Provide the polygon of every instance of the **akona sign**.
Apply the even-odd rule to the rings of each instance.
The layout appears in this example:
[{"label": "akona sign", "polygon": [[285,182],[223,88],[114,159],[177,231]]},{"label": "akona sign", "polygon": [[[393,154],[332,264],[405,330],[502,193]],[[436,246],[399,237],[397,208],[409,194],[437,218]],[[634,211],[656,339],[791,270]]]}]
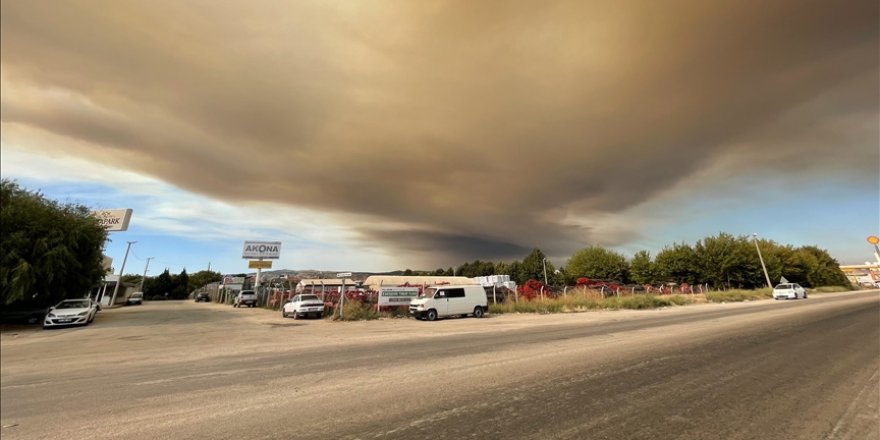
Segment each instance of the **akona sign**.
[{"label": "akona sign", "polygon": [[242,256],[243,259],[276,259],[280,258],[281,242],[245,241]]}]

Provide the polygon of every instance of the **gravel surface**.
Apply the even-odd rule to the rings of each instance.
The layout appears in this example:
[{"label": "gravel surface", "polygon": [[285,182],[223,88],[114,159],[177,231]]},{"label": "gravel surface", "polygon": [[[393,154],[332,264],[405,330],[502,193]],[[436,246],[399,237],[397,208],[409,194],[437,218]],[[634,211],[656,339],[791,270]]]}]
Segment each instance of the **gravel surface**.
[{"label": "gravel surface", "polygon": [[188,302],[155,303],[103,311],[89,327],[45,331],[28,327],[8,328],[0,334],[0,419],[2,439],[261,439],[415,439],[472,438],[519,439],[855,439],[880,438],[880,291],[811,295],[809,300],[714,304],[641,311],[612,311],[549,315],[509,315],[424,322],[408,319],[337,323],[323,320],[282,319],[279,312]]}]

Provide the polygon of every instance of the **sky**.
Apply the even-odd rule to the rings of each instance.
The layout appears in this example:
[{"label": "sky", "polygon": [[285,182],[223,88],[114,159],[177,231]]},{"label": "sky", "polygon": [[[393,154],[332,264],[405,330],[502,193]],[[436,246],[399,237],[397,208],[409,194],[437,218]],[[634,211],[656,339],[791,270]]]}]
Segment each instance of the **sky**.
[{"label": "sky", "polygon": [[210,269],[230,274],[248,271],[241,254],[244,240],[282,241],[281,257],[272,268],[348,271],[432,270],[474,260],[519,261],[537,247],[559,266],[582,247],[602,246],[629,256],[719,234],[752,235],[794,246],[814,245],[827,250],[842,264],[859,264],[873,258],[866,236],[880,234],[880,45],[877,1],[774,0],[666,1],[421,1],[417,2],[237,1],[9,1],[0,4],[0,175],[55,200],[101,209],[133,208],[129,231],[113,232],[104,250],[118,270],[128,241],[133,242],[125,273],[142,273],[150,256],[149,274]]}]

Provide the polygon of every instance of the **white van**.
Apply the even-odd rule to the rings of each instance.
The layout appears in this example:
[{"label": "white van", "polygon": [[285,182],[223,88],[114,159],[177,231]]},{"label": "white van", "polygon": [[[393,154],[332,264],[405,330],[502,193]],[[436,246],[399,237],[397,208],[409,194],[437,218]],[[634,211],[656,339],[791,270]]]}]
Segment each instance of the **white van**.
[{"label": "white van", "polygon": [[419,319],[425,319],[433,321],[440,317],[454,316],[459,315],[463,316],[472,315],[478,318],[483,317],[488,309],[487,298],[484,288],[478,285],[443,285],[427,287],[421,295],[410,302],[409,313]]}]

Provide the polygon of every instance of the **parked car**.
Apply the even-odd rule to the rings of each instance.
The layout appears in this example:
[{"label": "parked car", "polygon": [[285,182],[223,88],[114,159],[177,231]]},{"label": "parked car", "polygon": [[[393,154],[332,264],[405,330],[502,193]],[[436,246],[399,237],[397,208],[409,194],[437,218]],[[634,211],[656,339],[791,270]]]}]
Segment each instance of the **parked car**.
[{"label": "parked car", "polygon": [[441,317],[461,315],[463,317],[471,314],[477,318],[483,317],[488,309],[486,293],[480,285],[444,285],[428,287],[418,298],[411,300],[409,308],[409,313],[419,319],[424,318],[431,322]]},{"label": "parked car", "polygon": [[256,294],[254,290],[241,290],[234,300],[233,307],[240,307],[245,306],[254,307],[256,306],[257,298]]},{"label": "parked car", "polygon": [[210,302],[210,296],[208,293],[204,292],[202,293],[198,293],[195,297],[195,302]]},{"label": "parked car", "polygon": [[13,305],[0,308],[0,323],[31,324],[42,323],[50,307],[47,306],[17,306]]},{"label": "parked car", "polygon": [[143,301],[143,292],[134,292],[126,298],[126,305],[142,305]]},{"label": "parked car", "polygon": [[783,299],[790,299],[807,298],[807,291],[803,287],[796,283],[782,283],[773,288],[773,298],[776,300]]},{"label": "parked car", "polygon": [[43,321],[43,328],[72,325],[87,325],[93,321],[100,307],[98,303],[89,299],[68,299],[62,301],[50,308]]},{"label": "parked car", "polygon": [[292,317],[295,319],[299,317],[312,316],[319,319],[323,314],[324,310],[324,303],[316,295],[310,294],[298,294],[282,306],[282,318]]}]

